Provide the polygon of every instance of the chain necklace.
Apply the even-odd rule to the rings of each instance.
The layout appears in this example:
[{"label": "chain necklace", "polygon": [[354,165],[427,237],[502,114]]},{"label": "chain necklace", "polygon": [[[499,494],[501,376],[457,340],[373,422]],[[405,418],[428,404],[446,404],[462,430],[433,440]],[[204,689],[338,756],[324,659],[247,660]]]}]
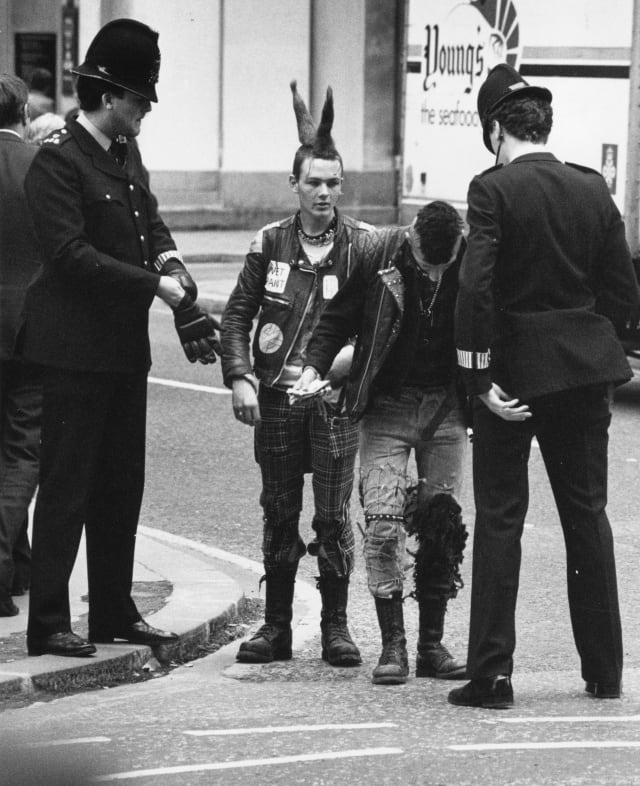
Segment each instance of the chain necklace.
[{"label": "chain necklace", "polygon": [[323,246],[328,245],[333,242],[335,236],[337,224],[337,220],[335,216],[325,231],[318,235],[310,235],[305,232],[302,226],[299,213],[296,216],[296,227],[298,236],[301,242],[316,246]]},{"label": "chain necklace", "polygon": [[[440,290],[443,278],[441,274],[436,283],[435,289],[428,305],[425,308],[421,292],[418,292],[418,303],[421,315],[425,320],[429,320],[433,324],[432,314],[434,306]],[[419,274],[422,280],[428,280],[428,276],[419,270]]]}]

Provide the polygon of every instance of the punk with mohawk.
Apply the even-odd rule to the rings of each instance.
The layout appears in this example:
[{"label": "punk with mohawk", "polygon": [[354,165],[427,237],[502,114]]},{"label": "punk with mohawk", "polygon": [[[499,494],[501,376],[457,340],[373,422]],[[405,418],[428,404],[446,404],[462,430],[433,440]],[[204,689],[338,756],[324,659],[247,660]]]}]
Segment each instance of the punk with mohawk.
[{"label": "punk with mohawk", "polygon": [[336,160],[340,162],[341,170],[343,167],[342,158],[336,147],[331,133],[334,120],[333,92],[331,86],[327,87],[326,96],[321,116],[320,125],[316,125],[305,103],[297,90],[297,81],[293,80],[290,84],[293,97],[293,105],[296,118],[300,145],[294,158],[293,171],[294,176],[298,177],[302,163],[305,159],[313,157],[328,160]]},{"label": "punk with mohawk", "polygon": [[[333,94],[328,87],[319,125],[315,124],[293,80],[290,84],[300,143],[288,184],[299,200],[297,213],[263,227],[254,238],[222,320],[223,364],[224,383],[233,390],[232,405],[236,420],[256,428],[254,453],[262,474],[263,550],[266,587],[265,622],[252,638],[242,643],[236,658],[241,662],[267,662],[292,658],[291,627],[294,586],[299,560],[307,553],[317,558],[322,608],[320,625],[322,656],[332,666],[352,666],[360,663],[360,654],[348,631],[346,614],[350,573],[353,569],[355,545],[349,510],[358,440],[358,427],[350,423],[342,405],[341,389],[350,369],[353,347],[347,341],[330,370],[324,397],[291,394],[304,369],[307,341],[326,306],[345,282],[371,226],[338,213],[337,203],[341,195],[344,166],[331,135],[334,117]],[[307,544],[299,531],[304,474],[311,473],[315,507],[312,526],[315,537]],[[250,339],[255,315],[259,317],[252,344]]]}]

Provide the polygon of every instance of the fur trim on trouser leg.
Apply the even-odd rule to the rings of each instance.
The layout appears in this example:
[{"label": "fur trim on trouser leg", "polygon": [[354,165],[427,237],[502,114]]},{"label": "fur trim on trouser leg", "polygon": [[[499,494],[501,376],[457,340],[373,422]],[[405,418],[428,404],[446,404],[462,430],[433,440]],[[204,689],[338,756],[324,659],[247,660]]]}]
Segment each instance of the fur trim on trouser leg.
[{"label": "fur trim on trouser leg", "polygon": [[417,505],[417,487],[413,487],[407,494],[407,505],[405,511],[405,525],[408,534],[415,536],[418,543],[414,570],[415,590],[410,594],[417,599],[423,597],[440,598],[438,597],[453,598],[464,585],[460,572],[464,549],[468,534],[462,519],[460,506],[451,495],[442,493],[434,496],[423,506]]},{"label": "fur trim on trouser leg", "polygon": [[446,679],[465,679],[466,666],[454,658],[442,643],[444,620],[448,599],[455,597],[464,584],[459,572],[468,533],[462,520],[460,507],[454,498],[447,494],[437,494],[423,506],[417,506],[417,490],[407,496],[406,526],[408,533],[416,537],[418,549],[415,555],[414,575],[415,587],[411,594],[419,603],[420,626],[416,667],[416,676]]}]

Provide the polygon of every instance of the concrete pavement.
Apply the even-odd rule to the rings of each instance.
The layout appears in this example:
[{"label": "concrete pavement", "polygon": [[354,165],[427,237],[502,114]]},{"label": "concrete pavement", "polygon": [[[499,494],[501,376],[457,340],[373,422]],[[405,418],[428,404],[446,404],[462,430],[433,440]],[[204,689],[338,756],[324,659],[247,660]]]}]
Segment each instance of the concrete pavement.
[{"label": "concrete pavement", "polygon": [[[134,576],[134,596],[140,608],[149,608],[154,611],[143,615],[154,626],[177,633],[179,639],[174,643],[154,648],[129,644],[125,642],[97,646],[97,655],[89,658],[75,658],[44,655],[29,658],[26,653],[25,632],[27,619],[28,595],[13,598],[20,609],[18,616],[0,618],[0,700],[18,694],[35,694],[39,691],[58,692],[109,685],[141,673],[154,656],[162,664],[179,663],[195,658],[217,632],[236,619],[248,604],[248,599],[258,595],[258,582],[263,567],[258,563],[154,529],[140,527],[138,532]],[[70,584],[72,628],[81,635],[86,635],[86,617],[88,610],[85,549],[82,543]]]}]

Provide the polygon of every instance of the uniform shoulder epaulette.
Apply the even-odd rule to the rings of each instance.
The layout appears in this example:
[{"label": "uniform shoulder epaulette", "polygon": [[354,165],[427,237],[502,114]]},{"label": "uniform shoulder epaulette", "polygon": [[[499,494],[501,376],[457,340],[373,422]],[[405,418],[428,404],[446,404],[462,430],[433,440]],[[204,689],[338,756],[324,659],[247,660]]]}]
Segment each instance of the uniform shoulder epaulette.
[{"label": "uniform shoulder epaulette", "polygon": [[601,173],[591,167],[586,166],[572,162],[566,161],[565,163],[566,165],[585,173],[592,174],[601,175]]},{"label": "uniform shoulder epaulette", "polygon": [[503,164],[497,164],[490,167],[479,174],[478,177],[482,177],[486,175],[499,169],[503,168]]},{"label": "uniform shoulder epaulette", "polygon": [[71,139],[71,137],[65,125],[65,127],[53,131],[42,140],[41,145],[61,145]]}]

